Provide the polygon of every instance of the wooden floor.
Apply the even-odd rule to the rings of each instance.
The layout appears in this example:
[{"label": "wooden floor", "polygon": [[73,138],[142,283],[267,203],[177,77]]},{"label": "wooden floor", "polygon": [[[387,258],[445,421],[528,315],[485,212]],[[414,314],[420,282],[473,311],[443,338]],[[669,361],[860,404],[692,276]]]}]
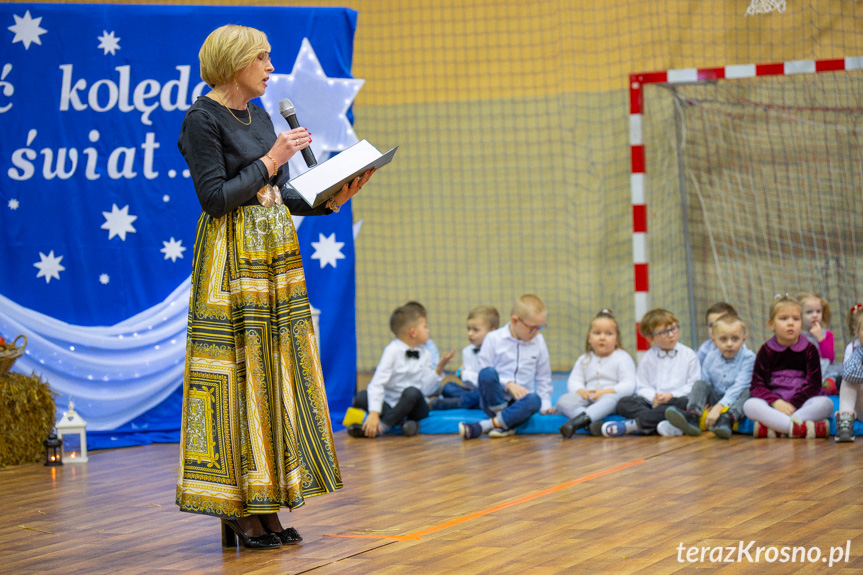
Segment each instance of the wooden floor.
[{"label": "wooden floor", "polygon": [[[726,443],[707,434],[698,438],[634,437],[607,439],[578,436],[571,440],[539,435],[463,441],[456,436],[389,437],[375,440],[352,440],[343,431],[336,434],[345,487],[337,493],[310,499],[304,509],[281,513],[284,524],[296,526],[305,538],[305,543],[268,552],[221,548],[217,519],[178,512],[173,502],[178,446],[170,444],[92,452],[89,464],[51,468],[33,464],[0,471],[0,501],[5,517],[0,527],[0,574],[106,574],[360,574],[364,575],[457,574],[521,575],[590,574],[741,573],[863,573],[863,442],[837,445],[827,440],[756,440],[738,435]],[[794,562],[782,562],[781,547],[802,547],[815,562],[804,561],[798,548]],[[757,556],[756,547],[773,547]]]}]

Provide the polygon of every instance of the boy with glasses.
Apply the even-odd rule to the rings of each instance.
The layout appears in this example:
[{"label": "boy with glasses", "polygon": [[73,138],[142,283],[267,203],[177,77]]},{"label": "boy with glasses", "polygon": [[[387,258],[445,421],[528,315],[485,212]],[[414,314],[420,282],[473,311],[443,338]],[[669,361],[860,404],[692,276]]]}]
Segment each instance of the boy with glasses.
[{"label": "boy with glasses", "polygon": [[480,406],[489,418],[477,423],[459,422],[459,433],[463,439],[474,439],[487,432],[490,437],[505,437],[515,434],[515,427],[526,421],[536,412],[551,413],[552,380],[549,354],[543,336],[539,332],[546,326],[547,310],[545,305],[537,296],[528,294],[520,297],[513,306],[509,323],[485,336],[478,358],[479,367],[478,384],[480,395]]},{"label": "boy with glasses", "polygon": [[695,351],[679,342],[678,320],[671,312],[663,309],[655,309],[646,313],[640,322],[639,331],[651,344],[651,348],[645,353],[636,370],[636,394],[621,398],[617,405],[616,412],[627,420],[603,423],[601,430],[605,437],[614,437],[633,433],[652,434],[658,432],[662,435],[682,435],[679,430],[665,421],[665,411],[670,405],[685,410],[688,402],[688,396],[695,381],[699,378],[701,368]]}]

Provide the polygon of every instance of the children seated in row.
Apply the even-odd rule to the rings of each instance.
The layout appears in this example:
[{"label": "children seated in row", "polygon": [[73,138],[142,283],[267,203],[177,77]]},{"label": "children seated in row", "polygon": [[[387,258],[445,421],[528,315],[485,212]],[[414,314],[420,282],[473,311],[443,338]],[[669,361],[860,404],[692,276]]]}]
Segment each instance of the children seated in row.
[{"label": "children seated in row", "polygon": [[[640,333],[651,343],[651,347],[644,355],[637,368],[635,395],[622,397],[617,404],[617,412],[625,421],[605,422],[601,428],[602,436],[613,437],[634,433],[650,434],[660,431],[657,426],[665,420],[665,410],[672,406],[685,410],[688,404],[688,396],[694,383],[700,377],[700,365],[695,351],[679,342],[679,324],[677,319],[669,310],[655,309],[646,313],[639,326]],[[675,434],[672,426],[666,424],[661,431]]]},{"label": "children seated in row", "polygon": [[711,340],[713,347],[706,355],[701,365],[701,378],[693,384],[685,411],[671,405],[664,411],[667,421],[685,435],[696,436],[701,434],[700,420],[706,406],[711,406],[706,418],[707,429],[720,438],[727,439],[731,437],[734,423],[743,419],[743,404],[749,397],[749,388],[756,354],[745,346],[747,336],[745,323],[735,313],[726,313],[709,320]]},{"label": "children seated in row", "polygon": [[547,318],[546,306],[537,296],[528,294],[519,297],[512,308],[510,320],[506,325],[486,335],[478,355],[479,365],[478,384],[480,395],[480,406],[489,418],[477,422],[459,422],[459,433],[463,439],[476,439],[486,432],[491,437],[506,437],[515,433],[515,428],[536,413],[551,413],[552,380],[549,353],[540,331],[545,327]]},{"label": "children seated in row", "polygon": [[558,429],[564,438],[570,438],[577,430],[590,426],[593,422],[601,423],[602,419],[614,413],[619,399],[634,392],[636,384],[636,366],[632,358],[623,348],[619,325],[611,310],[603,309],[591,321],[586,339],[585,352],[576,361],[567,382],[567,392],[557,400],[556,411],[568,417],[568,421]]},{"label": "children seated in row", "polygon": [[[679,342],[679,323],[672,313],[659,308],[646,313],[638,329],[652,345],[637,368],[623,348],[618,324],[610,310],[601,310],[590,323],[584,354],[577,359],[567,383],[567,391],[551,409],[551,371],[547,348],[539,331],[545,326],[547,311],[541,300],[533,295],[521,296],[513,306],[510,323],[498,329],[499,316],[492,306],[475,307],[468,316],[468,340],[472,343],[463,350],[463,366],[456,372],[462,384],[449,382],[431,405],[436,409],[481,407],[490,418],[478,423],[459,423],[459,435],[469,440],[488,432],[491,437],[506,437],[533,414],[559,412],[570,418],[559,430],[568,439],[579,429],[590,427],[592,434],[614,437],[631,433],[699,436],[701,413],[708,407],[705,424],[717,437],[729,439],[734,425],[745,415],[754,421],[754,436],[827,437],[832,400],[820,395],[822,359],[829,359],[833,335],[823,328],[829,318],[829,306],[814,293],[806,292],[796,299],[784,294],[771,304],[768,326],[776,335],[761,347],[757,357],[746,345],[746,326],[729,304],[719,302],[707,310],[711,338],[698,349],[706,353],[701,363],[694,351]],[[385,351],[367,391],[358,394],[353,405],[370,411],[365,423],[348,427],[353,437],[372,437],[400,423],[406,436],[418,432],[418,421],[429,413],[424,397],[437,388],[454,349],[434,367],[426,350],[413,350],[429,340],[425,309],[414,301],[393,312],[390,325],[397,337]],[[847,389],[843,386],[836,418],[838,442],[853,441],[853,421],[863,416],[863,348],[858,344],[863,333],[863,304],[849,311],[848,326],[859,338],[845,349],[846,371],[852,374]],[[622,422],[601,422],[614,411],[627,419]],[[417,362],[412,361],[393,350],[416,354]],[[856,352],[860,360],[849,368],[848,363]]]},{"label": "children seated in row", "polygon": [[750,388],[751,398],[744,403],[744,414],[754,422],[753,435],[757,437],[771,437],[787,435],[793,437],[827,437],[830,431],[828,418],[833,410],[833,402],[828,396],[820,395],[822,387],[820,358],[818,349],[801,334],[803,308],[798,300],[787,295],[776,297],[770,307],[768,326],[775,335],[759,349],[754,365]]},{"label": "children seated in row", "polygon": [[846,347],[843,364],[844,369],[842,383],[839,393],[839,408],[835,415],[836,429],[835,442],[853,442],[855,437],[853,428],[855,420],[863,422],[863,345],[863,304],[858,303],[850,309],[847,319],[847,323],[850,333],[857,337]]},{"label": "children seated in row", "polygon": [[366,390],[360,391],[354,398],[353,407],[369,412],[362,424],[355,423],[348,426],[347,432],[352,437],[360,438],[364,437],[373,438],[396,426],[401,426],[403,434],[407,436],[417,435],[419,428],[419,421],[428,415],[429,409],[426,397],[439,386],[444,376],[443,370],[456,354],[454,349],[445,355],[434,365],[429,351],[423,347],[429,340],[429,329],[424,307],[410,303],[395,309],[390,318],[390,328],[396,337],[384,350],[380,361]]},{"label": "children seated in row", "polygon": [[462,351],[462,365],[456,372],[456,376],[461,382],[447,382],[443,387],[440,397],[433,399],[430,404],[432,410],[449,409],[471,409],[479,407],[480,397],[477,383],[479,371],[479,359],[478,355],[486,335],[499,328],[500,321],[499,312],[492,306],[482,305],[474,308],[470,311],[467,320],[467,335],[470,343]]}]

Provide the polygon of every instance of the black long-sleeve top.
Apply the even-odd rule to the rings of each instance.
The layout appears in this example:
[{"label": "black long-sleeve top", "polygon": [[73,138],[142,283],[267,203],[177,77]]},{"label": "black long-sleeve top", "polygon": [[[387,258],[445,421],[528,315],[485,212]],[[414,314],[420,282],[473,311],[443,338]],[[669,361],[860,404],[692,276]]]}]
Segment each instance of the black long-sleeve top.
[{"label": "black long-sleeve top", "polygon": [[281,166],[276,177],[268,177],[268,167],[260,160],[272,147],[276,139],[272,121],[264,109],[250,102],[247,110],[232,110],[236,117],[245,122],[251,113],[251,124],[245,125],[232,116],[226,107],[211,98],[202,96],[190,107],[185,116],[179,137],[178,146],[188,165],[198,198],[203,210],[216,219],[243,205],[258,205],[257,192],[268,183],[278,187],[287,208],[294,215],[325,215],[333,212],[323,204],[313,209],[292,189],[283,185],[289,180],[288,164]]}]

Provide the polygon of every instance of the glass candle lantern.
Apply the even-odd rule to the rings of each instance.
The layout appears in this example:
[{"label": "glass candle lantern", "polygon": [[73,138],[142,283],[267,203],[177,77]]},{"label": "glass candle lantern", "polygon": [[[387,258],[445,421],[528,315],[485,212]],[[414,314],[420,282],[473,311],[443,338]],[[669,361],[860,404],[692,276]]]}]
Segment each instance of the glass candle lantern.
[{"label": "glass candle lantern", "polygon": [[74,411],[74,403],[70,401],[68,409],[56,424],[58,438],[62,440],[63,460],[66,463],[83,463],[88,461],[87,453],[86,432],[86,423],[81,416]]},{"label": "glass candle lantern", "polygon": [[62,458],[62,442],[58,438],[56,434],[51,433],[43,443],[45,450],[45,466],[58,466],[63,465]]}]

